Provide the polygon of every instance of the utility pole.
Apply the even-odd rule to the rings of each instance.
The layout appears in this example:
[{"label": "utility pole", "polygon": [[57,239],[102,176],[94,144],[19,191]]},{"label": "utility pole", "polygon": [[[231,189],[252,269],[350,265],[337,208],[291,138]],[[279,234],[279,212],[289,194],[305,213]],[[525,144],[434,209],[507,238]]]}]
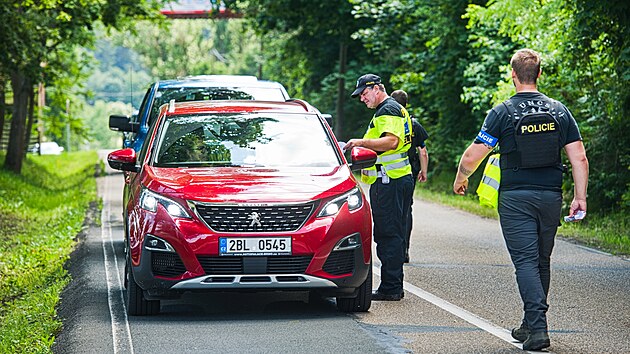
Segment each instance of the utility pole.
[{"label": "utility pole", "polygon": [[70,153],[70,109],[69,111],[70,105],[70,100],[66,98],[66,112],[67,116],[66,127],[66,151]]},{"label": "utility pole", "polygon": [[264,49],[264,43],[263,45],[264,40],[264,36],[265,35],[261,34],[260,39],[260,54],[258,60],[258,79],[261,80],[263,79],[263,67]]},{"label": "utility pole", "polygon": [[[130,83],[130,106],[133,107],[133,64],[131,65],[129,69]],[[132,111],[131,115],[133,113],[133,109],[132,107]]]},{"label": "utility pole", "polygon": [[43,124],[43,108],[45,104],[45,88],[44,84],[40,82],[38,86],[38,108],[37,127],[38,137],[37,135],[38,145],[38,154],[41,155],[41,148],[43,132],[44,129]]}]

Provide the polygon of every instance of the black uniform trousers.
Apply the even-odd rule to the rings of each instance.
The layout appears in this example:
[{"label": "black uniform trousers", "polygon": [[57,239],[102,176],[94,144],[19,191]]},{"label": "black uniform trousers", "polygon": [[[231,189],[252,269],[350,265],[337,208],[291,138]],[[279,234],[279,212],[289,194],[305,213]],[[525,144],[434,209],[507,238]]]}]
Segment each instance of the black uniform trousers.
[{"label": "black uniform trousers", "polygon": [[560,191],[540,190],[509,190],[500,192],[498,209],[503,235],[516,272],[516,278],[524,309],[524,316],[523,323],[533,332],[547,331],[547,323],[546,314],[548,307],[547,299],[550,283],[550,259],[561,214],[562,195]]},{"label": "black uniform trousers", "polygon": [[380,177],[370,187],[370,199],[374,228],[373,232],[377,255],[381,263],[381,281],[378,292],[390,295],[403,293],[403,264],[405,260],[407,219],[413,191],[413,183],[411,174],[395,179],[390,179],[388,184],[383,184]]}]

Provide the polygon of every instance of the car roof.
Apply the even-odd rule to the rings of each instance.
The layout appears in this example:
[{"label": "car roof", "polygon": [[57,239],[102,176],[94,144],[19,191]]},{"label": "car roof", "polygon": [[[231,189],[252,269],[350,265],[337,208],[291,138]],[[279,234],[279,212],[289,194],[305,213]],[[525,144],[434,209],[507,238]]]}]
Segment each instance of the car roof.
[{"label": "car roof", "polygon": [[255,76],[241,75],[200,75],[196,76],[189,76],[180,78],[161,81],[157,82],[160,89],[165,88],[194,87],[249,87],[272,88],[285,88],[279,83],[274,81],[258,80]]},{"label": "car roof", "polygon": [[319,110],[302,100],[293,99],[285,102],[267,101],[241,100],[223,100],[180,102],[169,103],[168,108],[162,106],[162,110],[168,109],[168,115],[192,114],[215,113],[251,113],[267,111],[290,113],[302,113],[319,114]]}]

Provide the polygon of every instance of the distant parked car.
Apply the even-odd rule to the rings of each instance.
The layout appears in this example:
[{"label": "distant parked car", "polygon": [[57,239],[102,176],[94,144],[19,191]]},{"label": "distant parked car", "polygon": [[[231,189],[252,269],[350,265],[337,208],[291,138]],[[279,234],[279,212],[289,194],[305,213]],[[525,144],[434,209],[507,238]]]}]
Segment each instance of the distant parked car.
[{"label": "distant parked car", "polygon": [[109,126],[111,130],[124,132],[123,147],[131,147],[138,153],[150,127],[157,117],[160,107],[172,101],[177,102],[208,100],[252,100],[275,101],[285,101],[290,98],[285,88],[278,82],[259,80],[254,76],[236,75],[202,75],[186,77],[179,79],[160,81],[153,83],[147,91],[137,114],[131,116],[117,115],[110,115]]},{"label": "distant parked car", "polygon": [[371,304],[372,274],[372,222],[369,204],[352,171],[372,166],[378,157],[373,150],[356,147],[351,152],[351,166],[347,161],[332,131],[319,111],[302,100],[288,102],[236,101],[213,101],[173,103],[162,107],[140,152],[127,148],[109,153],[108,162],[112,168],[129,172],[123,199],[123,212],[126,256],[125,277],[127,310],[130,315],[150,315],[159,313],[161,299],[175,298],[186,292],[223,291],[308,291],[314,295],[335,297],[338,310],[350,312],[368,311]]},{"label": "distant parked car", "polygon": [[[54,142],[42,142],[41,145],[41,155],[57,155],[61,154],[64,150],[64,147],[57,145],[59,144],[53,141]],[[41,144],[37,143],[33,146],[32,151],[34,153],[38,153],[40,149],[40,145]]]}]

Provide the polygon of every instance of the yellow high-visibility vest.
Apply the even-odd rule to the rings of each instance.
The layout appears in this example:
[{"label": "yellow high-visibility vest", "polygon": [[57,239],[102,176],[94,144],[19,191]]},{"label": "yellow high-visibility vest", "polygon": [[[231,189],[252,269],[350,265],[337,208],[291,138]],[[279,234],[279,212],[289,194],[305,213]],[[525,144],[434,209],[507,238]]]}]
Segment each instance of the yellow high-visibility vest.
[{"label": "yellow high-visibility vest", "polygon": [[399,143],[396,149],[387,151],[379,155],[376,164],[382,165],[382,171],[377,171],[376,166],[362,170],[361,179],[363,183],[372,184],[384,173],[389,178],[396,179],[411,173],[411,168],[407,154],[407,152],[411,145],[412,127],[411,119],[407,110],[403,107],[400,107],[404,117],[387,115],[374,116],[364,136],[365,139],[375,139],[381,137],[382,131],[396,132],[399,139]]},{"label": "yellow high-visibility vest", "polygon": [[496,210],[498,206],[498,197],[501,177],[500,160],[500,154],[494,154],[489,157],[485,167],[481,181],[476,191],[479,198],[480,205],[490,207]]}]

